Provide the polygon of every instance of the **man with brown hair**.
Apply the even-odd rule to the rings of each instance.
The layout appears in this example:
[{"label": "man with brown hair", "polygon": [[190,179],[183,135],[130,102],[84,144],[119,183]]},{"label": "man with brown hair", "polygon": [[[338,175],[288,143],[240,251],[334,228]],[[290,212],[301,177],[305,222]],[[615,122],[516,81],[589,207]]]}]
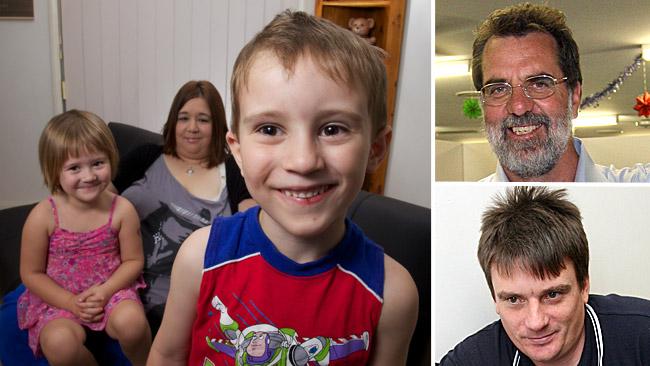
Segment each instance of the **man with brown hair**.
[{"label": "man with brown hair", "polygon": [[526,187],[520,186],[495,199],[494,204],[483,213],[478,258],[494,300],[499,320],[489,325],[460,343],[442,359],[441,365],[559,365],[567,366],[618,365],[650,365],[650,300],[614,295],[589,295],[589,249],[578,208],[567,200],[565,190],[551,190],[545,187]]},{"label": "man with brown hair", "polygon": [[499,161],[496,172],[482,181],[565,181],[588,182],[638,182],[650,180],[650,165],[637,164],[634,168],[617,169],[595,164],[580,140],[572,136],[571,120],[577,117],[582,93],[582,77],[580,69],[578,47],[566,22],[565,16],[561,11],[547,6],[524,3],[496,10],[479,26],[473,47],[472,64],[472,74],[474,85],[480,93],[487,138]]}]

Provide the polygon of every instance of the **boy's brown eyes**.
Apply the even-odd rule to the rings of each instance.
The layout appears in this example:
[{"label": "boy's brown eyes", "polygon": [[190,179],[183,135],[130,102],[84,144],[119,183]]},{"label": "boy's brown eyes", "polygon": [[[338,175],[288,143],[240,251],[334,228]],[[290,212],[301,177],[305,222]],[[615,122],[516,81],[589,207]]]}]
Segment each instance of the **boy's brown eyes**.
[{"label": "boy's brown eyes", "polygon": [[338,134],[342,132],[342,128],[340,126],[334,125],[331,125],[324,127],[322,131],[325,136],[333,136]]},{"label": "boy's brown eyes", "polygon": [[278,128],[274,126],[263,126],[257,130],[259,131],[259,132],[265,135],[274,136],[278,134]]},{"label": "boy's brown eyes", "polygon": [[[325,137],[336,136],[344,133],[348,130],[346,127],[334,124],[330,124],[323,127],[319,130],[318,134]],[[279,127],[272,125],[264,125],[255,129],[255,133],[270,136],[276,136],[282,134],[283,130]]]}]

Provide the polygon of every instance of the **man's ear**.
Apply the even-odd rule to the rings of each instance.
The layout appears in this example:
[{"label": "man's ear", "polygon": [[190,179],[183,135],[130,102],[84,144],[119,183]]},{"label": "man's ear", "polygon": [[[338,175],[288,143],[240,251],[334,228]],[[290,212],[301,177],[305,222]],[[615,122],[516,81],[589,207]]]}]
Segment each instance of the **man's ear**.
[{"label": "man's ear", "polygon": [[586,304],[588,301],[590,290],[590,282],[589,277],[586,277],[584,280],[584,285],[581,291],[581,294],[583,302]]},{"label": "man's ear", "polygon": [[241,155],[240,146],[238,138],[233,132],[229,130],[226,135],[226,141],[228,144],[231,152],[237,164],[238,165],[243,177],[243,173],[241,159]]},{"label": "man's ear", "polygon": [[572,117],[573,119],[577,118],[578,114],[578,109],[579,111],[581,101],[582,87],[580,82],[577,82],[576,85],[573,90],[572,99],[572,105],[573,109],[572,113],[573,113]]},{"label": "man's ear", "polygon": [[371,142],[370,150],[366,172],[369,173],[373,173],[379,166],[385,157],[387,153],[388,149],[392,136],[392,128],[387,125],[377,132],[375,136]]}]

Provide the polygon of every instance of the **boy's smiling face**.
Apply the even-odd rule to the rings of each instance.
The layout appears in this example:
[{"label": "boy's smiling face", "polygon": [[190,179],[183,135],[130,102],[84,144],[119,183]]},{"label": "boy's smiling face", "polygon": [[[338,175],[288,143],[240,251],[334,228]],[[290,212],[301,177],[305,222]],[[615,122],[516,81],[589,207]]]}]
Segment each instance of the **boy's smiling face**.
[{"label": "boy's smiling face", "polygon": [[299,242],[307,240],[328,250],[341,239],[345,230],[344,219],[347,209],[361,188],[366,170],[374,169],[382,159],[386,148],[387,128],[373,136],[366,95],[353,88],[333,80],[308,56],[301,56],[296,62],[292,73],[288,72],[271,53],[260,52],[248,72],[247,84],[240,92],[240,116],[238,137],[228,132],[228,142],[244,176],[248,190],[261,207],[260,222],[265,232],[276,245],[283,241]]}]

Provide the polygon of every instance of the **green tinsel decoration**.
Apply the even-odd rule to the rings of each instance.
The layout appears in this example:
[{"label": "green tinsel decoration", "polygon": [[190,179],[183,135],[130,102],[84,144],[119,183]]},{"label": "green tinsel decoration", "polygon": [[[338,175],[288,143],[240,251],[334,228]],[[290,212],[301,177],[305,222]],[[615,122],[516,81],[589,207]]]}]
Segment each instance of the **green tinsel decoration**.
[{"label": "green tinsel decoration", "polygon": [[482,114],[482,111],[480,107],[479,102],[476,98],[469,98],[464,101],[463,106],[463,114],[468,118],[472,119],[476,119],[481,118]]}]

